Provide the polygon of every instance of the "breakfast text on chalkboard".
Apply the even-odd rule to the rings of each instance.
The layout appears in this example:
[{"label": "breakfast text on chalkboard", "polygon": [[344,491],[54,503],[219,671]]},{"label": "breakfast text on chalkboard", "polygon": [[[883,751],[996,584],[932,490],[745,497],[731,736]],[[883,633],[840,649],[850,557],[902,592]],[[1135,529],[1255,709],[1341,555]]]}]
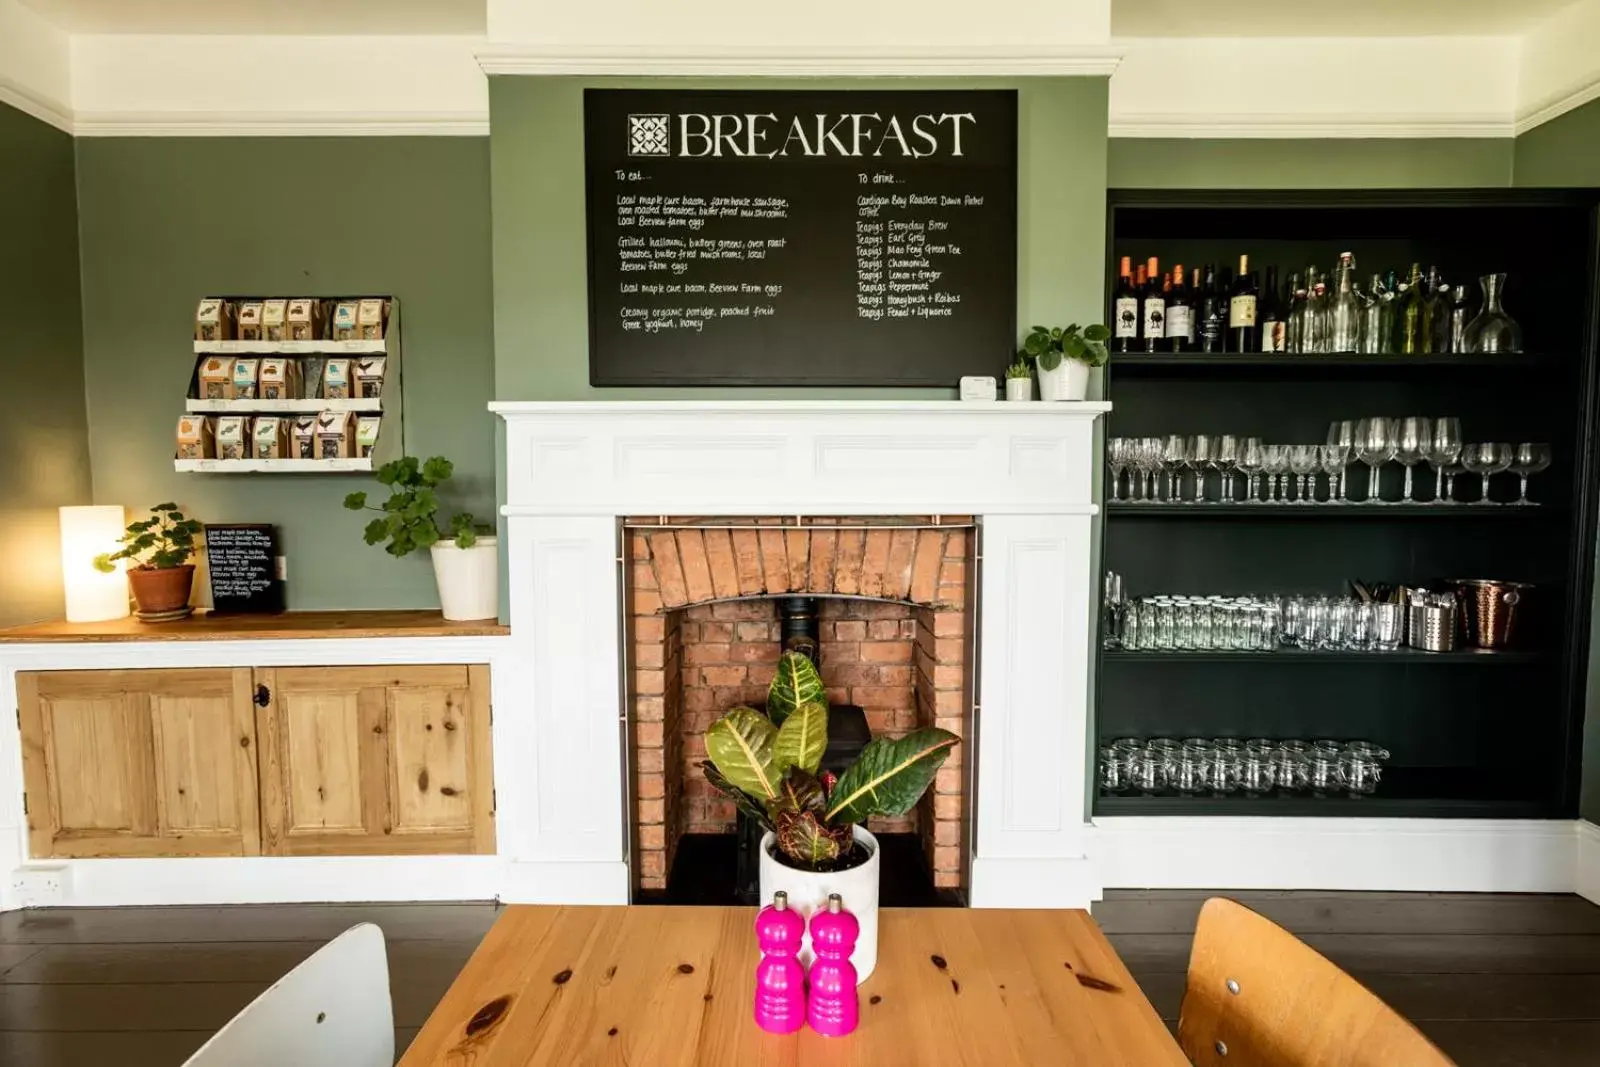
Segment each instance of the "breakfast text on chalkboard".
[{"label": "breakfast text on chalkboard", "polygon": [[953,384],[962,374],[989,371],[1012,351],[1015,307],[1015,96],[1004,92],[703,92],[590,90],[586,98],[592,379],[597,383]]}]

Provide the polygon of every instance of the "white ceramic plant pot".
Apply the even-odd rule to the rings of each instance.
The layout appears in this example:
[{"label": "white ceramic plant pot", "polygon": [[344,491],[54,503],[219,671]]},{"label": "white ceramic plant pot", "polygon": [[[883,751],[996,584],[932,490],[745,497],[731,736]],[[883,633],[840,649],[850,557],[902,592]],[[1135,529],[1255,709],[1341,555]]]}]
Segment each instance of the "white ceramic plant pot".
[{"label": "white ceramic plant pot", "polygon": [[1041,399],[1045,401],[1081,401],[1086,399],[1090,370],[1089,365],[1080,361],[1064,357],[1054,370],[1047,370],[1041,365],[1037,368]]},{"label": "white ceramic plant pot", "polygon": [[776,890],[787,892],[789,906],[798,910],[808,923],[799,957],[803,966],[809,966],[813,958],[809,929],[810,915],[825,907],[829,894],[839,893],[844,908],[856,917],[860,925],[860,937],[851,956],[859,981],[865,982],[875,968],[877,952],[880,869],[879,845],[874,835],[858,824],[854,828],[855,840],[870,850],[870,857],[864,864],[848,870],[835,872],[813,872],[795,869],[776,859],[775,835],[769,831],[763,836],[759,861],[760,900],[764,904],[770,903]]},{"label": "white ceramic plant pot", "polygon": [[498,559],[497,538],[493,536],[480,536],[473,547],[465,549],[457,547],[453,540],[443,540],[430,547],[443,617],[451,621],[472,621],[498,618]]},{"label": "white ceramic plant pot", "polygon": [[1006,378],[1006,400],[1011,401],[1033,401],[1033,379],[1029,378]]}]

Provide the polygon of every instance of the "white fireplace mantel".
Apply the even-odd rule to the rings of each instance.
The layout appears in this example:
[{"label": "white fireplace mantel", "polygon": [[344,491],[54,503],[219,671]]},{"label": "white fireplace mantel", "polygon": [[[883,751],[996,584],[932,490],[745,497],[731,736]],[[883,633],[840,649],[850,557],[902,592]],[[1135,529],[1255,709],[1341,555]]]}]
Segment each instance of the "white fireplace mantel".
[{"label": "white fireplace mantel", "polygon": [[505,421],[507,554],[515,691],[521,693],[513,752],[496,760],[527,772],[498,783],[500,810],[516,807],[515,834],[500,841],[511,872],[505,899],[550,902],[624,903],[629,893],[620,626],[619,517],[634,515],[977,515],[982,521],[975,737],[966,739],[977,759],[970,899],[975,906],[1084,906],[1099,889],[1087,857],[1086,758],[1093,577],[1090,571],[1094,421],[1111,409],[1107,403],[812,401],[494,403],[489,407]]}]

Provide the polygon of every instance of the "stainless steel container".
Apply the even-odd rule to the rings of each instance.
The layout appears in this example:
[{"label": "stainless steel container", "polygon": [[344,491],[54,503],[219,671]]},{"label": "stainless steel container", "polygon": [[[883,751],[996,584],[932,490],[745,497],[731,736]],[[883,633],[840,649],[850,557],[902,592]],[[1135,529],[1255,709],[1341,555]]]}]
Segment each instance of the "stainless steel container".
[{"label": "stainless steel container", "polygon": [[1525,583],[1478,579],[1455,580],[1457,602],[1468,644],[1482,649],[1503,649],[1511,646],[1515,639],[1516,627],[1522,605],[1532,585]]},{"label": "stainless steel container", "polygon": [[1433,652],[1450,652],[1456,648],[1457,620],[1456,602],[1454,596],[1425,590],[1408,590],[1407,642],[1411,648]]}]

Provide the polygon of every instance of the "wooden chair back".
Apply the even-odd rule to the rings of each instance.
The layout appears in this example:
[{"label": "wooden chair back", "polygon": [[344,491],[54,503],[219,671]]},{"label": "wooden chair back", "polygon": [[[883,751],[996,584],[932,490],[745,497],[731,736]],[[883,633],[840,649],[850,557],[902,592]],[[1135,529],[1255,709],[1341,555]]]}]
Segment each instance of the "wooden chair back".
[{"label": "wooden chair back", "polygon": [[1232,900],[1212,897],[1202,907],[1191,954],[1179,1025],[1179,1044],[1195,1067],[1452,1067],[1452,1062],[1412,1025],[1330,961],[1274,923]]},{"label": "wooden chair back", "polygon": [[394,1061],[394,1027],[385,944],[381,928],[369,923],[352,927],[308,958],[249,1004],[186,1062],[185,1067],[390,1067]]}]

